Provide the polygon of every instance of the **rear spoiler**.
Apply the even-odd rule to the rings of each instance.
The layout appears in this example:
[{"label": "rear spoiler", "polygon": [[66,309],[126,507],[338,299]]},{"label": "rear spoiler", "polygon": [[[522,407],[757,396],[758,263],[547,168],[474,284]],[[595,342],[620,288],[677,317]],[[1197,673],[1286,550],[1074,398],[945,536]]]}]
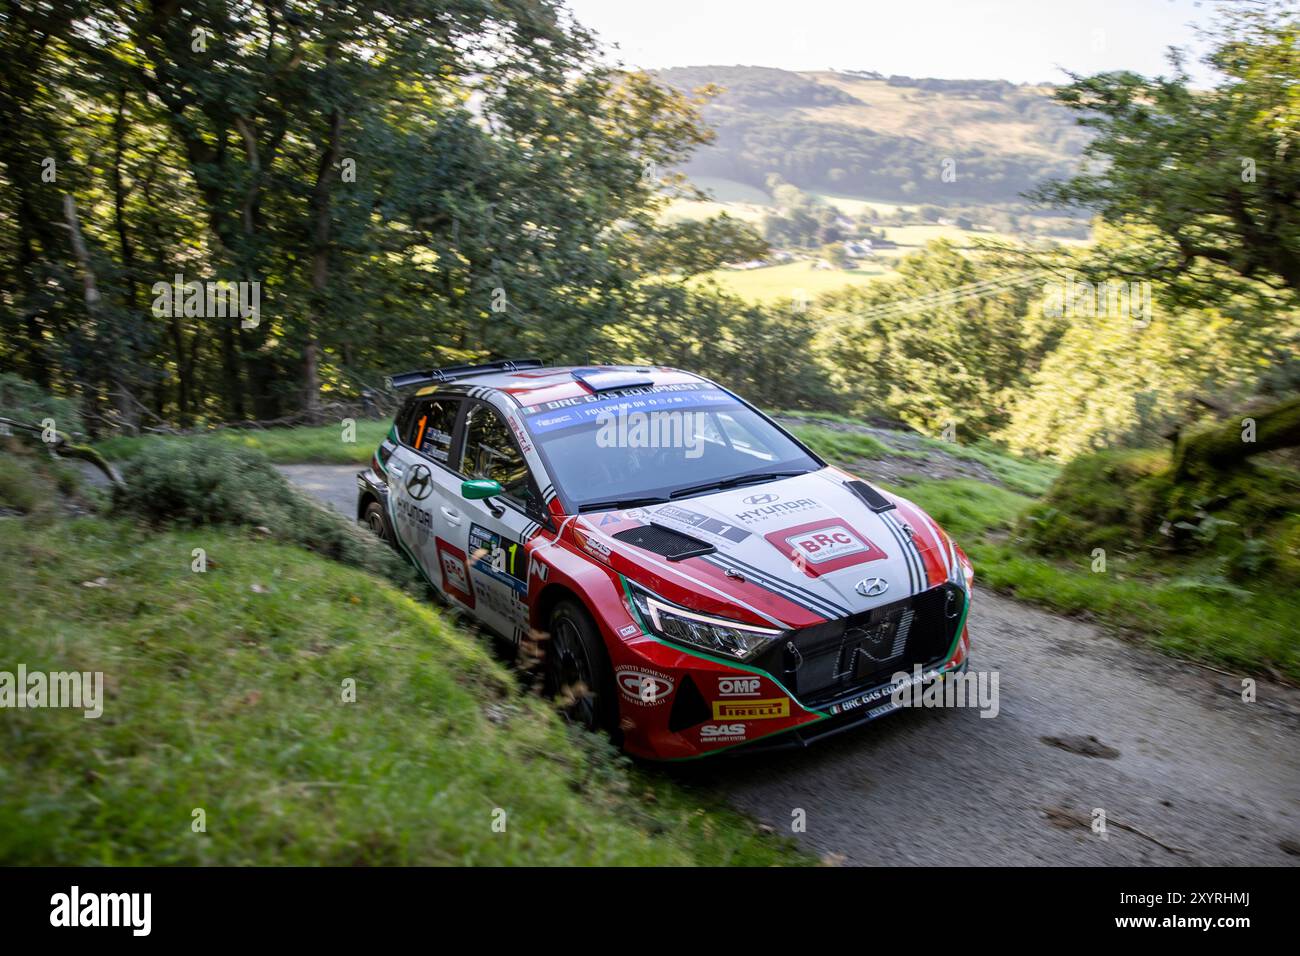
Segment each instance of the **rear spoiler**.
[{"label": "rear spoiler", "polygon": [[482,364],[465,364],[411,371],[386,377],[385,384],[389,389],[396,390],[431,383],[444,383],[467,377],[498,372],[511,372],[526,369],[540,368],[544,365],[539,359],[524,359],[504,360]]}]

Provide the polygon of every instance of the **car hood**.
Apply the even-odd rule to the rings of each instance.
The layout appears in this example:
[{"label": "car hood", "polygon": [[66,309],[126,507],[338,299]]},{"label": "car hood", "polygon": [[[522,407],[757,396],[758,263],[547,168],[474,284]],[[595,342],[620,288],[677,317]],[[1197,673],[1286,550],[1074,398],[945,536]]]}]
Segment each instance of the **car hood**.
[{"label": "car hood", "polygon": [[[634,581],[647,577],[670,590],[661,596],[689,607],[716,609],[720,597],[783,627],[797,627],[846,616],[897,601],[948,580],[963,583],[955,548],[935,523],[911,503],[861,483],[875,507],[854,489],[856,479],[832,467],[803,475],[694,497],[663,505],[584,517],[606,547],[637,569],[627,575]],[[710,553],[670,560],[692,546],[681,535],[713,549]]]}]

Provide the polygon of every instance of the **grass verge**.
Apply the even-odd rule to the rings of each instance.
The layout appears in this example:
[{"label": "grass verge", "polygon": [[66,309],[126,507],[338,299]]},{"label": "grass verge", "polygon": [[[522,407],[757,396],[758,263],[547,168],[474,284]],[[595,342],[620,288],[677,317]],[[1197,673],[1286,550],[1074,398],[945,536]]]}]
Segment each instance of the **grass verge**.
[{"label": "grass verge", "polygon": [[[235,529],[147,530],[131,522],[90,517],[33,526],[29,518],[0,519],[0,589],[15,600],[0,626],[0,671],[103,671],[106,698],[100,719],[67,709],[6,709],[0,722],[0,863],[80,865],[147,864],[780,864],[809,862],[784,839],[760,833],[747,818],[706,802],[657,775],[629,769],[599,737],[568,730],[543,701],[517,691],[509,674],[477,641],[456,630],[438,613],[370,574]],[[207,572],[190,570],[196,547],[207,553]],[[356,702],[342,700],[345,680],[355,680]],[[203,810],[206,832],[195,832],[196,810]]]},{"label": "grass verge", "polygon": [[283,464],[318,463],[323,464],[366,464],[391,427],[390,420],[357,420],[355,426],[355,442],[344,441],[344,424],[265,429],[222,429],[180,436],[162,436],[152,435],[112,438],[97,443],[94,447],[110,460],[115,461],[134,457],[145,448],[163,440],[202,445],[210,443],[220,447],[229,447],[262,452],[272,463]]},{"label": "grass verge", "polygon": [[1256,591],[1219,586],[1210,566],[1193,562],[1174,566],[1139,555],[1109,554],[1104,573],[1092,571],[1092,553],[1082,549],[1077,558],[1050,559],[1032,554],[1013,534],[1019,515],[1035,502],[1032,498],[979,482],[967,480],[920,481],[891,489],[917,503],[945,527],[972,557],[978,583],[1066,614],[1093,616],[1167,652],[1205,663],[1253,673],[1263,672],[1291,682],[1300,681],[1300,644],[1295,637],[1295,622],[1300,619],[1300,596],[1294,590],[1263,588]]}]

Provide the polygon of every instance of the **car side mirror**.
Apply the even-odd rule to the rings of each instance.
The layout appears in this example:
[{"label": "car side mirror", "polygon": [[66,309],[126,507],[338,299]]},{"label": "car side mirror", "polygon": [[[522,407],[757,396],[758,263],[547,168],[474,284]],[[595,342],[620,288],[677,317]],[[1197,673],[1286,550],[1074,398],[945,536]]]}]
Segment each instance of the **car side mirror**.
[{"label": "car side mirror", "polygon": [[503,494],[503,488],[498,481],[491,479],[472,479],[463,481],[461,487],[461,496],[468,500],[481,500]]}]

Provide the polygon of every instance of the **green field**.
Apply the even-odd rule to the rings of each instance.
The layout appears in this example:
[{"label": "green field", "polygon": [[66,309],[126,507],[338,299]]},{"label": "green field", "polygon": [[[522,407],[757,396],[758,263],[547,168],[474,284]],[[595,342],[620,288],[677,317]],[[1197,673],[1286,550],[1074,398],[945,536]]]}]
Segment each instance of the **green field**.
[{"label": "green field", "polygon": [[836,208],[846,215],[857,216],[869,209],[874,210],[883,218],[893,217],[899,208],[914,213],[920,205],[903,201],[882,200],[818,192],[813,191],[811,194]]},{"label": "green field", "polygon": [[762,189],[734,180],[716,177],[696,176],[690,180],[695,186],[711,195],[714,200],[723,203],[742,203],[758,205],[770,205],[771,197]]},{"label": "green field", "polygon": [[864,285],[874,281],[889,280],[895,275],[883,265],[875,264],[859,269],[840,270],[836,269],[822,270],[814,269],[811,259],[749,270],[716,270],[705,275],[723,288],[749,301],[760,302],[772,302],[793,297],[801,289],[809,298],[850,285]]},{"label": "green field", "polygon": [[697,201],[682,199],[675,199],[668,203],[660,218],[665,222],[696,221],[715,217],[724,213],[732,218],[742,220],[758,227],[770,209],[759,205],[744,203],[728,203],[713,201]]}]

